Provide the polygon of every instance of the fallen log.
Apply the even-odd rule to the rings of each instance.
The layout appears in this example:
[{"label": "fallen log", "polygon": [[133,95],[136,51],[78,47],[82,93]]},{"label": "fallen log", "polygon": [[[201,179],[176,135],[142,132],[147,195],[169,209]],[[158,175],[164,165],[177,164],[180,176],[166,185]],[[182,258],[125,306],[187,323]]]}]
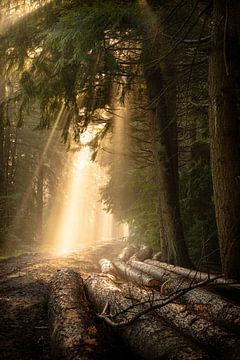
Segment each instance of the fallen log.
[{"label": "fallen log", "polygon": [[[233,304],[226,300],[220,296],[205,289],[199,287],[185,293],[181,298],[185,301],[192,304],[202,304],[207,305],[207,314],[211,317],[221,322],[222,321],[229,323],[229,325],[240,328],[240,307]],[[131,266],[140,272],[142,275],[147,274],[151,276],[162,283],[161,292],[166,294],[183,290],[191,287],[194,283],[188,279],[169,271],[160,267],[137,261],[131,261]],[[201,311],[201,306],[198,310]]]},{"label": "fallen log", "polygon": [[154,254],[152,258],[153,260],[157,260],[160,261],[162,256],[162,253],[160,252],[158,252]]},{"label": "fallen log", "polygon": [[130,265],[120,260],[116,259],[113,263],[119,274],[122,277],[128,281],[132,281],[141,286],[153,287],[157,287],[160,286],[160,282],[153,277],[145,273],[139,271],[134,268]]},{"label": "fallen log", "polygon": [[[152,360],[167,359],[172,360],[209,359],[208,355],[197,346],[168,325],[151,314],[147,314],[128,326],[120,327],[111,327],[123,340],[128,347],[137,355],[139,359]],[[85,282],[85,286],[87,297],[92,303],[98,313],[102,313],[101,317],[107,319],[102,312],[108,310],[112,316],[131,306],[132,302],[124,297],[121,291],[113,282],[98,275],[89,277]],[[133,316],[134,310],[126,314],[117,316],[117,321],[125,321]]]},{"label": "fallen log", "polygon": [[219,359],[237,360],[239,359],[240,345],[240,340],[238,335],[230,331],[227,331],[218,326],[211,321],[201,318],[198,314],[194,313],[188,305],[184,304],[170,303],[161,307],[162,299],[157,291],[144,289],[140,289],[136,286],[132,284],[129,290],[129,285],[123,285],[122,288],[125,294],[131,294],[134,299],[143,302],[148,302],[152,305],[159,305],[159,308],[155,312],[168,323],[175,326],[180,332],[188,336],[199,343],[199,345],[207,349]]},{"label": "fallen log", "polygon": [[201,281],[209,279],[212,280],[212,284],[227,285],[238,288],[239,289],[240,288],[240,284],[236,284],[236,281],[232,279],[221,278],[215,279],[216,275],[203,272],[196,270],[189,269],[169,264],[161,262],[155,260],[159,260],[154,258],[152,259],[146,259],[145,261],[147,264],[157,266],[177,274],[197,281]]},{"label": "fallen log", "polygon": [[147,245],[143,245],[134,255],[130,257],[129,261],[134,260],[143,261],[152,257],[153,251],[151,247]]},{"label": "fallen log", "polygon": [[129,260],[130,256],[131,257],[139,250],[137,246],[133,245],[128,245],[130,246],[125,247],[117,257],[117,259],[118,259],[125,262]]},{"label": "fallen log", "polygon": [[99,264],[101,269],[101,273],[105,274],[109,274],[115,276],[116,276],[117,271],[113,264],[110,260],[104,258],[99,260]]},{"label": "fallen log", "polygon": [[64,269],[54,274],[50,283],[49,311],[50,327],[50,337],[54,358],[64,360],[91,360],[100,358],[97,346],[99,342],[98,337],[98,333],[93,321],[93,315],[88,306],[84,291],[83,281],[79,273],[69,269]]}]

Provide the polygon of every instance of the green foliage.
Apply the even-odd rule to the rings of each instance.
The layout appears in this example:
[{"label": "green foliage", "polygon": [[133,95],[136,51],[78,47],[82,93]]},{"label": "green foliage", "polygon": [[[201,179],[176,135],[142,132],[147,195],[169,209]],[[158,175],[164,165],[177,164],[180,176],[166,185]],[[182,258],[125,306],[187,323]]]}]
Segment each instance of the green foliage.
[{"label": "green foliage", "polygon": [[[121,221],[128,222],[130,226],[130,241],[150,243],[155,248],[160,248],[159,224],[157,210],[157,190],[156,171],[149,141],[150,137],[149,120],[146,110],[146,86],[141,66],[143,60],[140,54],[131,57],[132,48],[141,47],[141,37],[144,30],[142,24],[142,15],[137,2],[127,1],[85,1],[81,0],[61,1],[56,0],[32,13],[22,20],[14,23],[0,35],[0,69],[4,76],[17,83],[11,96],[1,100],[1,110],[0,126],[15,125],[20,126],[15,168],[16,173],[10,195],[0,197],[0,201],[6,201],[12,216],[17,214],[27,189],[30,188],[30,195],[18,225],[11,232],[11,249],[20,244],[29,244],[37,238],[37,202],[36,185],[37,177],[34,172],[47,141],[48,132],[32,132],[33,128],[51,128],[51,122],[63,103],[68,110],[68,116],[64,117],[62,126],[65,142],[71,125],[75,132],[75,140],[79,139],[79,133],[91,122],[102,120],[96,112],[100,109],[111,109],[114,93],[120,102],[125,103],[126,94],[135,92],[134,106],[137,110],[130,120],[132,140],[127,144],[126,155],[122,161],[119,154],[115,157],[115,164],[107,159],[104,165],[109,167],[109,182],[102,190],[102,197],[106,208],[110,211]],[[206,128],[206,114],[189,106],[189,100],[193,94],[197,98],[207,101],[206,67],[200,67],[198,72],[192,74],[193,70],[178,72],[178,100],[180,149],[187,154],[186,164],[180,170],[182,215],[187,240],[192,257],[197,260],[205,253],[212,253],[216,248],[214,210],[211,198],[212,192]],[[190,48],[178,50],[173,34],[187,17],[192,4],[186,4],[183,9],[180,4],[181,13],[175,16],[175,21],[171,28],[161,55],[173,48],[175,60],[192,61],[195,49]],[[52,198],[57,181],[56,159],[61,160],[58,156],[58,145],[54,144],[46,155],[47,160],[44,164],[44,179]],[[110,115],[104,129],[91,144],[95,151],[108,131],[112,130],[112,119]],[[189,131],[189,121],[196,132],[196,139],[191,145],[185,138]],[[166,8],[170,17],[174,14],[175,2],[163,1]],[[159,2],[154,1],[155,14],[159,15]],[[191,26],[198,14],[194,13],[187,25]],[[177,35],[183,38],[192,33],[188,31]],[[180,112],[186,112],[186,122],[179,116]],[[159,59],[155,58],[155,64],[159,67]],[[158,152],[164,152],[159,143]],[[35,114],[34,109],[40,110],[41,114]],[[114,143],[109,148],[114,152]],[[149,25],[155,20],[151,17]],[[138,110],[145,106],[144,112]],[[0,229],[5,228],[1,222]],[[199,127],[205,130],[195,130]]]},{"label": "green foliage", "polygon": [[[111,49],[114,47],[111,41],[129,42],[132,36],[132,29],[137,27],[137,5],[118,1],[94,1],[90,2],[80,1],[71,1],[64,9],[54,1],[31,14],[23,21],[17,22],[3,35],[1,48],[4,55],[1,66],[8,70],[16,68],[20,71],[20,82],[24,107],[30,101],[37,100],[40,104],[42,115],[40,127],[49,127],[53,112],[60,103],[64,102],[75,115],[70,118],[76,131],[88,124],[92,115],[96,109],[110,105],[114,78],[121,82],[122,73],[127,73],[131,69],[121,65]],[[67,133],[70,123],[63,126]],[[79,115],[79,108],[84,109],[83,113]]]},{"label": "green foliage", "polygon": [[186,167],[181,173],[180,185],[181,187],[181,200],[182,216],[185,230],[185,234],[189,247],[190,253],[193,259],[203,259],[207,256],[207,260],[217,260],[218,256],[218,247],[216,233],[216,228],[214,206],[212,199],[212,184],[209,154],[209,145],[204,141],[198,141],[192,145],[192,155],[193,157],[190,166]]}]

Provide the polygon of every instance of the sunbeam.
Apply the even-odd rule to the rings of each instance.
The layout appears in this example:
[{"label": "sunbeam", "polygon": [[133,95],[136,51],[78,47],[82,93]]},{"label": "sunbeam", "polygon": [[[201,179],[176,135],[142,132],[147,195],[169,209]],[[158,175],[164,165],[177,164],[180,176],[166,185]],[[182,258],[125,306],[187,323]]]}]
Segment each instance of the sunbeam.
[{"label": "sunbeam", "polygon": [[55,121],[53,128],[52,128],[47,141],[40,158],[34,172],[32,176],[32,178],[25,193],[20,207],[16,214],[15,218],[14,218],[12,226],[13,228],[17,228],[21,221],[23,214],[24,216],[24,211],[28,202],[30,195],[32,191],[32,184],[34,180],[38,175],[42,166],[47,153],[52,143],[54,136],[55,135],[58,128],[59,123],[63,116],[65,107],[66,106],[62,105],[60,110]]},{"label": "sunbeam", "polygon": [[10,6],[6,6],[4,10],[3,11],[3,15],[5,15],[0,18],[0,34],[9,30],[11,26],[12,26],[17,23],[16,22],[24,20],[26,17],[35,12],[39,9],[47,5],[53,1],[51,0],[45,0],[39,1],[25,0],[27,1]]},{"label": "sunbeam", "polygon": [[57,204],[53,206],[48,223],[46,234],[43,240],[43,248],[52,251],[57,255],[61,255],[79,250],[84,247],[97,242],[111,240],[114,238],[121,238],[128,235],[128,229],[126,225],[120,224],[115,220],[113,215],[105,210],[101,201],[100,192],[100,188],[108,182],[108,175],[105,167],[100,166],[98,162],[91,161],[91,150],[88,144],[94,137],[99,129],[96,125],[88,128],[81,136],[81,145],[80,147],[73,144],[64,167],[56,196],[58,200]]},{"label": "sunbeam", "polygon": [[[62,179],[62,183],[65,189],[65,198],[63,199],[62,208],[59,217],[57,214],[57,222],[54,223],[52,235],[54,242],[54,248],[57,254],[64,254],[76,250],[85,246],[94,241],[111,239],[112,235],[113,220],[112,215],[103,210],[100,202],[99,189],[99,185],[104,179],[104,170],[100,168],[98,164],[92,162],[90,158],[91,156],[90,148],[84,145],[80,151],[72,152],[68,160],[67,173]],[[85,134],[87,142],[92,135]],[[54,209],[55,216],[56,214]]]}]

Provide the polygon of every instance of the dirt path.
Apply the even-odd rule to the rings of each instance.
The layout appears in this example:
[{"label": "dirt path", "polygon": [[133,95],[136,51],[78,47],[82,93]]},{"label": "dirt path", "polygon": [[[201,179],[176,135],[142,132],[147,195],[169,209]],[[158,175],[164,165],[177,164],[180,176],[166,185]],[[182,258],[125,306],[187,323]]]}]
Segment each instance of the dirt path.
[{"label": "dirt path", "polygon": [[31,254],[15,257],[0,261],[0,360],[39,360],[52,359],[51,355],[49,339],[48,318],[47,304],[48,302],[48,284],[51,277],[54,272],[63,268],[70,267],[86,274],[90,272],[99,272],[98,260],[103,257],[111,258],[118,254],[123,245],[121,242],[114,242],[87,248],[79,252],[71,254],[67,256],[58,257],[48,254]]}]

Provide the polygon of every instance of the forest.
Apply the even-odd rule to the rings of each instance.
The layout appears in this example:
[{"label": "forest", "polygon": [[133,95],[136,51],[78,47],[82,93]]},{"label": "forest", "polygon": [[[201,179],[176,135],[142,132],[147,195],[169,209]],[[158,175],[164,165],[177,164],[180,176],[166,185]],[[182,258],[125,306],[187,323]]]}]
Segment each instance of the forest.
[{"label": "forest", "polygon": [[[2,0],[0,4],[0,260],[3,285],[12,270],[30,276],[23,268],[26,264],[37,264],[50,273],[63,268],[75,266],[79,255],[84,264],[84,255],[94,267],[79,272],[98,272],[94,266],[100,261],[101,272],[125,278],[129,275],[128,281],[153,288],[152,295],[162,283],[160,293],[164,296],[166,283],[168,298],[160,301],[160,315],[174,322],[175,296],[186,296],[187,301],[195,303],[198,297],[205,299],[198,308],[190,310],[206,320],[203,307],[212,304],[212,317],[230,306],[229,314],[211,325],[214,334],[219,338],[224,349],[220,357],[216,351],[219,345],[204,337],[198,340],[198,331],[194,336],[204,349],[213,346],[209,357],[195,349],[186,355],[187,344],[177,338],[178,354],[161,355],[140,350],[133,331],[144,333],[149,325],[141,325],[135,312],[136,324],[135,330],[119,330],[122,337],[132,344],[138,359],[238,359],[237,351],[240,347],[238,302],[240,274],[240,3],[235,0]],[[113,292],[118,305],[114,304],[104,279],[85,278],[83,273],[82,285],[103,320],[111,327],[125,328],[126,323],[130,326],[135,320],[121,314],[124,308],[132,308],[117,288]],[[52,310],[58,301],[71,307],[76,305],[63,300],[68,291],[75,295],[79,284],[78,275],[66,270],[61,276],[54,275],[50,288],[50,318],[55,327],[60,315]],[[229,300],[212,297],[205,286],[221,283],[224,296]],[[145,303],[152,297],[132,284],[131,297]],[[31,348],[26,355],[3,353],[4,359],[31,359]],[[58,350],[58,359],[95,359],[84,354],[78,358]],[[231,347],[225,342],[221,326],[233,331]],[[194,271],[193,280],[184,280],[180,285],[177,277]],[[158,349],[158,340],[154,331],[149,345]],[[108,308],[112,306],[120,315],[119,325]],[[54,345],[57,349],[62,340],[53,330]],[[145,310],[134,309],[147,321]],[[49,338],[43,325],[42,339]],[[49,359],[40,350],[39,359]],[[91,314],[86,321],[88,328],[94,327],[89,320]],[[88,345],[95,345],[95,338],[89,340]],[[81,303],[85,303],[85,295],[80,295]],[[61,286],[67,289],[62,298]],[[173,339],[169,331],[163,335]],[[53,260],[50,270],[48,256]],[[100,295],[97,301],[94,294],[98,291]],[[184,302],[175,306],[187,307]],[[236,288],[229,291],[227,284]]]}]

